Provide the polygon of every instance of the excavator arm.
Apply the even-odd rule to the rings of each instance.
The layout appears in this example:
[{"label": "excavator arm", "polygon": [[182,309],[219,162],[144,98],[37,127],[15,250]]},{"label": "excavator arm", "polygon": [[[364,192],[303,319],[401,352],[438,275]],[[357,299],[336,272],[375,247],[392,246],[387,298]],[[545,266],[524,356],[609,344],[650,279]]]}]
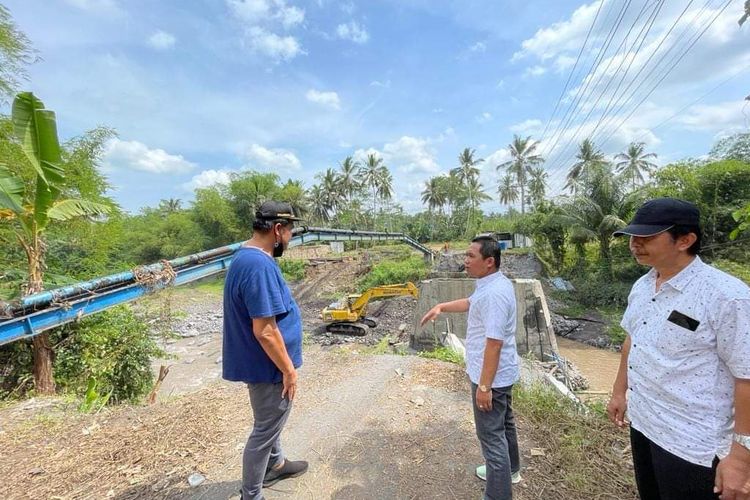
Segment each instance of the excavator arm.
[{"label": "excavator arm", "polygon": [[365,335],[368,329],[376,326],[374,319],[366,317],[368,303],[373,299],[382,297],[405,296],[410,295],[418,298],[419,290],[411,281],[403,284],[385,285],[370,288],[360,295],[351,295],[345,299],[324,309],[321,313],[321,317],[324,321],[329,323],[326,328],[328,332],[352,335]]},{"label": "excavator arm", "polygon": [[383,297],[402,296],[411,295],[416,298],[418,295],[418,289],[413,283],[408,282],[403,284],[386,285],[374,287],[367,290],[351,304],[350,308],[352,312],[357,313],[360,318],[364,316],[368,303],[373,299]]}]

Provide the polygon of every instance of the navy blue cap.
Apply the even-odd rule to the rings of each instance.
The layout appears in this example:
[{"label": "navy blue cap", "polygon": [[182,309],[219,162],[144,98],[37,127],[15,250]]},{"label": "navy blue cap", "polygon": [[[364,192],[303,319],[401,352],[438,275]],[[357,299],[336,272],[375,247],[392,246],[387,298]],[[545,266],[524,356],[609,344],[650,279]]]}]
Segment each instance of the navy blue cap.
[{"label": "navy blue cap", "polygon": [[658,198],[646,202],[639,208],[629,225],[613,233],[614,237],[625,235],[645,237],[652,236],[663,232],[677,225],[700,227],[700,211],[694,203],[672,198]]}]

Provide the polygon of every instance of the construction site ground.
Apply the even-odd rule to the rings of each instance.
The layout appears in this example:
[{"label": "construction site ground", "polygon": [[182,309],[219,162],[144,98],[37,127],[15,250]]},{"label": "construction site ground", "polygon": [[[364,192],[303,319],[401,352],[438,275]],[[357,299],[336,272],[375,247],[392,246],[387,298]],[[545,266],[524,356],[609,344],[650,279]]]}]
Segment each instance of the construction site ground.
[{"label": "construction site ground", "polygon": [[[475,434],[467,379],[461,366],[411,355],[382,354],[405,344],[414,299],[406,297],[377,302],[371,311],[380,325],[364,338],[334,338],[324,333],[318,318],[319,310],[340,293],[349,291],[368,265],[359,256],[322,259],[308,268],[307,280],[292,287],[303,314],[305,361],[300,374],[300,389],[281,442],[290,458],[310,461],[309,473],[264,490],[267,499],[481,499],[484,484],[472,472],[482,460]],[[94,414],[78,412],[78,402],[64,397],[32,399],[0,407],[0,498],[120,498],[238,499],[242,450],[253,424],[245,385],[221,381],[221,297],[217,290],[196,287],[174,291],[169,298],[177,336],[163,341],[170,358],[153,362],[155,369],[165,364],[171,367],[154,405],[114,405]],[[522,413],[517,414],[525,480],[513,487],[515,498],[624,498],[621,487],[602,482],[600,490],[574,496],[561,479],[578,465],[565,464],[548,444],[549,429],[535,429]]]}]

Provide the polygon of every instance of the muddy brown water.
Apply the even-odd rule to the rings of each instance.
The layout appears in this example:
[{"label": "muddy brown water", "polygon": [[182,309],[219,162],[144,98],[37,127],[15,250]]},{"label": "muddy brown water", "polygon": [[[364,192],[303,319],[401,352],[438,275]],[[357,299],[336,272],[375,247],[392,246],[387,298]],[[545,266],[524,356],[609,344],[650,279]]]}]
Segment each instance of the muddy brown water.
[{"label": "muddy brown water", "polygon": [[616,377],[620,359],[620,353],[598,348],[579,342],[557,336],[556,341],[561,355],[574,363],[580,372],[590,381],[589,391],[610,391]]}]

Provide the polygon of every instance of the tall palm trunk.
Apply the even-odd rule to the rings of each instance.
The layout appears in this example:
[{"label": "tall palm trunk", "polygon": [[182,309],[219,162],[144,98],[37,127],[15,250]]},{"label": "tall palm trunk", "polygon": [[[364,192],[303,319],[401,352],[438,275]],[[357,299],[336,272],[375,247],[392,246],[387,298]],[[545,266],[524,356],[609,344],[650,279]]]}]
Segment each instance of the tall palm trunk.
[{"label": "tall palm trunk", "polygon": [[523,180],[519,178],[519,181],[521,193],[521,213],[524,214],[525,212],[525,180]]},{"label": "tall palm trunk", "polygon": [[[49,341],[49,335],[45,332],[32,337],[33,357],[33,373],[36,391],[40,394],[51,395],[55,393],[55,384],[53,374],[53,350]],[[45,245],[38,233],[33,236],[32,242],[28,242],[19,236],[19,240],[23,247],[27,257],[28,267],[28,281],[24,296],[31,295],[43,291],[43,278]]]}]

